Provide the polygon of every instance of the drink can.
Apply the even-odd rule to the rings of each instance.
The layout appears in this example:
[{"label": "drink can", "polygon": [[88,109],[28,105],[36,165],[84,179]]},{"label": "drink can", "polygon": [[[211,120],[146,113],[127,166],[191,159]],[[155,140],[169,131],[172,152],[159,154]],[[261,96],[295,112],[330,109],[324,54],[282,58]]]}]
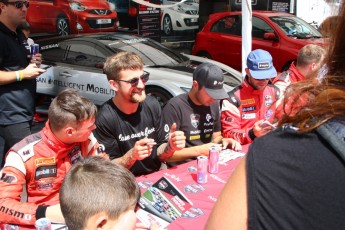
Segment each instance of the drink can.
[{"label": "drink can", "polygon": [[211,146],[209,150],[209,156],[208,169],[209,173],[216,174],[214,173],[218,173],[218,169],[219,167],[218,165],[220,152],[220,148],[216,146]]},{"label": "drink can", "polygon": [[35,44],[33,44],[30,46],[31,50],[31,55],[33,56],[38,53],[39,53],[39,44],[33,43]]},{"label": "drink can", "polygon": [[197,159],[197,182],[201,184],[203,184],[207,183],[207,174],[208,158],[205,156],[198,156]]},{"label": "drink can", "polygon": [[51,223],[49,219],[45,218],[41,218],[37,220],[36,219],[35,226],[36,230],[49,230],[53,229],[51,227]]}]

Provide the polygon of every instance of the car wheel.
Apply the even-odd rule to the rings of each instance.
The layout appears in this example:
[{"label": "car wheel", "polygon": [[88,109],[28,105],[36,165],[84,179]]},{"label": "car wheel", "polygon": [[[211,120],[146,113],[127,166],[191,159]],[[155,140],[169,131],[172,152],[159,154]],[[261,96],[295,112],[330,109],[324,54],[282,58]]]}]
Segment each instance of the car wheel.
[{"label": "car wheel", "polygon": [[57,33],[62,36],[65,36],[69,34],[69,24],[67,18],[64,16],[62,16],[57,19],[57,26],[56,24]]},{"label": "car wheel", "polygon": [[208,54],[208,53],[204,51],[202,52],[197,53],[197,56],[209,59],[212,59],[210,54]]},{"label": "car wheel", "polygon": [[172,23],[171,19],[169,15],[165,15],[163,21],[163,30],[166,36],[167,35],[172,35],[173,32]]},{"label": "car wheel", "polygon": [[145,92],[146,90],[146,94],[150,95],[156,98],[161,106],[163,108],[168,101],[173,97],[169,92],[161,88],[155,87],[146,87]]}]

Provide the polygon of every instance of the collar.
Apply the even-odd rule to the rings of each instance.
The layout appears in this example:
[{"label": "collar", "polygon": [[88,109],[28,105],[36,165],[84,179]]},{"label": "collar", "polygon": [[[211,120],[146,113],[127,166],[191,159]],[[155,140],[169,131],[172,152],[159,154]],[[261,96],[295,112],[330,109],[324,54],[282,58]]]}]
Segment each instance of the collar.
[{"label": "collar", "polygon": [[41,134],[43,140],[49,147],[51,149],[56,153],[57,158],[65,158],[68,153],[75,145],[76,144],[66,144],[64,143],[55,136],[50,128],[49,123],[49,118],[48,120],[45,124],[45,127],[42,129]]},{"label": "collar", "polygon": [[345,147],[344,149],[345,143],[345,119],[341,117],[336,117],[326,122],[317,128],[316,130],[333,148],[338,154],[338,155],[345,163]]},{"label": "collar", "polygon": [[17,37],[17,33],[12,31],[13,30],[11,30],[4,24],[0,21],[0,30],[4,33],[12,36]]},{"label": "collar", "polygon": [[295,75],[291,75],[290,73],[290,79],[292,83],[305,79],[305,76],[301,73],[300,72],[296,67],[295,62],[292,62],[289,68],[289,72],[290,71]]}]

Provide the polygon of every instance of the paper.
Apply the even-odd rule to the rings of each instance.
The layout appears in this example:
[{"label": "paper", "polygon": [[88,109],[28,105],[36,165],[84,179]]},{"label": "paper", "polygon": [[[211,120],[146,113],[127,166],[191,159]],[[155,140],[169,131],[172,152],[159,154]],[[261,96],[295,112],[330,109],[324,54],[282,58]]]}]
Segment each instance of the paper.
[{"label": "paper", "polygon": [[182,216],[188,209],[192,207],[192,202],[170,181],[166,177],[161,177],[158,181],[148,188],[142,195],[138,204],[139,204],[140,208],[170,223],[176,219]]},{"label": "paper", "polygon": [[242,157],[246,154],[243,152],[239,152],[228,149],[224,149],[226,150],[222,150],[220,154],[219,160],[219,164],[223,164],[231,160],[233,160],[239,157]]}]

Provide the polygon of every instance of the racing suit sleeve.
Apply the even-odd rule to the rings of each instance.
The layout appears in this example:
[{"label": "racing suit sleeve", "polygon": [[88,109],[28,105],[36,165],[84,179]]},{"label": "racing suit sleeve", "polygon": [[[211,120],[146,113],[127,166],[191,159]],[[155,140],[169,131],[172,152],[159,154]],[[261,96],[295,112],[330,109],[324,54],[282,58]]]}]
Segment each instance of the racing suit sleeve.
[{"label": "racing suit sleeve", "polygon": [[1,174],[0,187],[0,223],[8,223],[22,225],[35,225],[36,217],[40,218],[45,216],[45,211],[46,207],[36,205],[35,203],[21,202],[21,197],[20,196],[23,191],[23,186],[26,186],[26,181],[27,167],[19,154],[15,152],[11,151],[8,155],[6,159],[6,163],[0,174]]},{"label": "racing suit sleeve", "polygon": [[246,128],[244,129],[241,128],[241,113],[238,107],[233,104],[228,100],[223,100],[221,115],[222,136],[225,138],[232,138],[239,142],[241,143],[239,144],[247,144],[253,142],[248,133],[251,130]]},{"label": "racing suit sleeve", "polygon": [[95,137],[94,136],[92,132],[89,137],[87,149],[87,156],[99,156],[109,160],[109,156],[106,154],[104,145],[100,144],[99,143]]}]

